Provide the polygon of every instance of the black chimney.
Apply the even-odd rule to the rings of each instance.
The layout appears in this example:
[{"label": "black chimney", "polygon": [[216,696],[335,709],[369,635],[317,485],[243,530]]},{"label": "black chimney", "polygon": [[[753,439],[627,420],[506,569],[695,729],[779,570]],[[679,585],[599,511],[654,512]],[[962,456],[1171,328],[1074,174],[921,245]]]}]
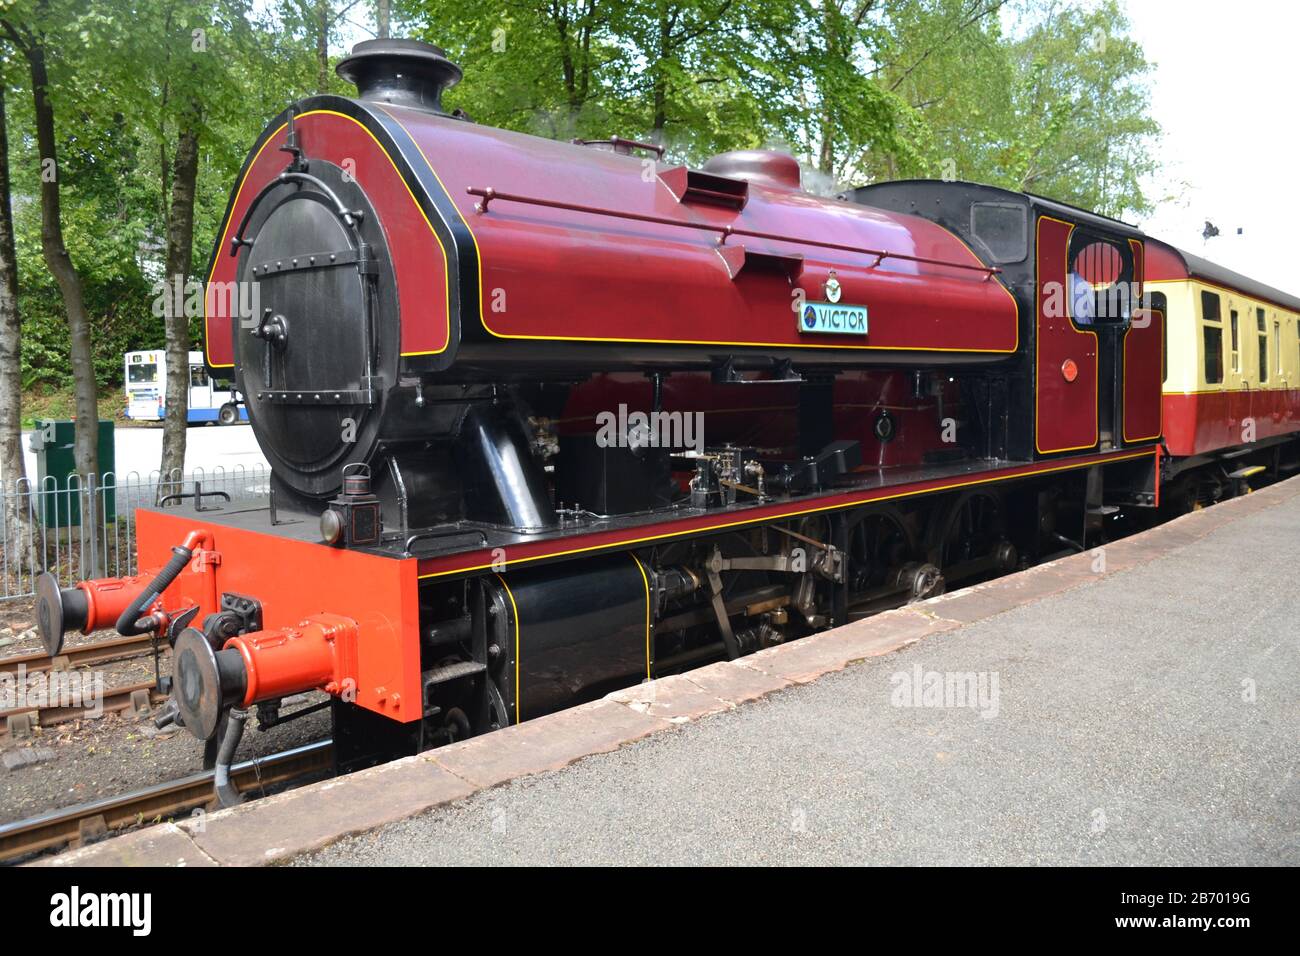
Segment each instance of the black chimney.
[{"label": "black chimney", "polygon": [[338,63],[336,70],[338,75],[356,85],[360,99],[445,113],[440,100],[443,90],[456,84],[462,77],[461,68],[447,59],[444,49],[420,41],[405,39],[374,39],[357,43],[350,54]]}]

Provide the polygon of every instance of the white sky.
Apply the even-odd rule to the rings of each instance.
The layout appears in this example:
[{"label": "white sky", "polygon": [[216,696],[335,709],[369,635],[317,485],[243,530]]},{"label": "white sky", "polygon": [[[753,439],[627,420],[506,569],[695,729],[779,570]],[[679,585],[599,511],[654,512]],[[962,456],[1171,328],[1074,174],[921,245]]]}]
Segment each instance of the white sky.
[{"label": "white sky", "polygon": [[[1152,235],[1293,294],[1300,295],[1300,122],[1300,5],[1292,0],[1127,0],[1131,32],[1155,67],[1151,106],[1164,131],[1159,151],[1165,168],[1149,189],[1158,208],[1141,226]],[[1207,218],[1220,229],[1220,235],[1204,243],[1200,234]]]}]

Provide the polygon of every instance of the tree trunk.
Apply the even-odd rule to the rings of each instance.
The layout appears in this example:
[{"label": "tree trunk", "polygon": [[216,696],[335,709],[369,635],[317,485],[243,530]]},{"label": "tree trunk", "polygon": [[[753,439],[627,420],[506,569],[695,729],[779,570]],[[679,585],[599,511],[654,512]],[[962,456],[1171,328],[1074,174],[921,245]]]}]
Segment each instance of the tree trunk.
[{"label": "tree trunk", "polygon": [[[44,258],[60,289],[67,315],[70,341],[70,364],[74,382],[75,432],[74,456],[76,470],[82,478],[84,489],[100,483],[97,442],[98,430],[97,390],[91,347],[90,321],[85,307],[81,279],[68,253],[62,231],[54,111],[48,95],[49,82],[44,42],[40,35],[34,35],[23,51],[30,66],[37,146],[40,165],[40,188],[42,219],[41,238]],[[81,506],[83,524],[98,529],[98,503],[94,495],[83,493]]]},{"label": "tree trunk", "polygon": [[390,4],[389,0],[377,0],[377,38],[388,38],[390,31]]},{"label": "tree trunk", "polygon": [[194,209],[199,148],[197,105],[182,120],[173,167],[171,206],[167,224],[166,275],[170,293],[179,290],[179,294],[164,294],[164,307],[166,338],[166,414],[164,423],[160,471],[159,494],[165,494],[166,482],[172,475],[183,476],[188,405],[190,333],[184,306],[189,297],[184,292],[192,263]]},{"label": "tree trunk", "polygon": [[[4,503],[4,533],[9,552],[8,559],[20,573],[31,569],[31,527],[29,501],[16,494],[26,476],[21,440],[21,318],[18,302],[18,284],[9,177],[5,93],[4,79],[0,77],[0,473],[4,481],[0,490]],[[11,542],[17,542],[19,547],[13,548]]]},{"label": "tree trunk", "polygon": [[74,382],[76,426],[75,459],[78,472],[84,475],[97,474],[97,394],[90,340],[90,325],[84,302],[81,279],[67,251],[62,230],[59,175],[53,107],[48,96],[48,74],[43,43],[38,37],[24,50],[30,66],[38,153],[41,171],[42,249],[46,263],[59,286],[66,310],[70,336],[70,361]]},{"label": "tree trunk", "polygon": [[328,44],[331,6],[329,0],[318,0],[317,9],[317,20],[316,55],[318,71],[317,92],[322,94],[329,93],[329,67]]},{"label": "tree trunk", "polygon": [[668,56],[671,42],[671,26],[665,9],[659,20],[659,60],[653,77],[652,98],[652,129],[650,137],[651,142],[662,144],[664,140],[664,129],[666,125],[666,107],[668,91],[668,78],[662,67]]},{"label": "tree trunk", "polygon": [[[835,119],[828,103],[821,110],[820,142],[817,163],[818,170],[833,180],[835,162],[834,141]],[[837,17],[839,12],[837,3],[833,10],[831,4],[824,4],[822,11],[822,28],[827,60],[834,62],[843,55],[840,47]]]}]

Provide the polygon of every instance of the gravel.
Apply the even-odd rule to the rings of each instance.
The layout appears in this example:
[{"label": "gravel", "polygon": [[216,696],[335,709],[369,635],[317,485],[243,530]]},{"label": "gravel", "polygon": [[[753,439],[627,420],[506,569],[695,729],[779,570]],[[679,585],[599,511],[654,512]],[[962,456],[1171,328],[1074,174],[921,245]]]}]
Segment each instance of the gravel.
[{"label": "gravel", "polygon": [[[115,795],[201,771],[203,744],[181,729],[156,730],[150,716],[138,717],[125,713],[86,718],[38,729],[29,737],[0,736],[0,823],[8,823],[50,810]],[[330,724],[328,709],[260,733],[254,721],[244,736],[236,760],[271,754],[329,736]],[[152,657],[146,656],[101,665],[105,689],[148,681],[155,675]],[[18,634],[30,624],[31,607],[9,603],[0,614],[1,625]],[[41,650],[38,637],[4,647],[3,657],[29,654]],[[104,640],[113,636],[109,631],[89,635],[68,635],[68,645]],[[306,695],[304,706],[325,698],[322,694]],[[171,671],[166,654],[161,661],[162,674]]]}]

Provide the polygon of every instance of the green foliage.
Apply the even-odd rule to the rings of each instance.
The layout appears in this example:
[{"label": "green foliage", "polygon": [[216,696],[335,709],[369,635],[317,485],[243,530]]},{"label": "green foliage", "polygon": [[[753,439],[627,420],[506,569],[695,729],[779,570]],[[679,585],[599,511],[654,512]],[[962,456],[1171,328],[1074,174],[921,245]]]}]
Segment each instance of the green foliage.
[{"label": "green foliage", "polygon": [[1142,81],[1150,69],[1138,44],[1125,35],[1128,25],[1117,0],[1108,0],[1089,11],[1067,8],[1052,12],[1015,45],[1016,82],[1012,91],[1013,114],[1024,118],[1009,144],[1007,170],[1020,188],[1062,199],[1112,215],[1151,209],[1140,182],[1156,169],[1151,147],[1160,127],[1149,115],[1149,94]]},{"label": "green foliage", "polygon": [[[46,36],[58,147],[64,235],[71,259],[82,275],[87,308],[94,319],[93,347],[97,382],[102,387],[121,385],[123,351],[163,347],[165,325],[155,305],[155,285],[162,277],[173,156],[181,119],[199,124],[201,152],[195,211],[195,272],[206,266],[234,178],[267,118],[314,88],[313,67],[309,40],[248,0],[103,0],[89,7],[74,0],[48,0],[42,17],[33,0],[0,0],[0,17],[42,29]],[[40,242],[39,166],[36,159],[29,78],[24,60],[0,38],[0,69],[9,91],[10,144],[24,336],[23,377],[25,385],[58,389],[70,383],[66,319],[58,290],[45,265]]]},{"label": "green foliage", "polygon": [[443,46],[465,70],[467,79],[446,98],[481,122],[557,138],[622,136],[664,143],[677,161],[698,162],[721,150],[768,145],[791,150],[803,161],[808,187],[826,192],[841,185],[912,176],[960,178],[1037,191],[1113,214],[1147,210],[1141,182],[1155,166],[1150,154],[1159,128],[1149,114],[1145,78],[1149,68],[1116,0],[1092,4],[1031,0],[1009,14],[1006,0],[579,0],[538,4],[510,0],[406,0],[397,11],[411,34]]},{"label": "green foliage", "polygon": [[[1149,117],[1146,58],[1128,30],[1119,0],[1023,0],[1011,14],[1005,0],[399,0],[393,4],[394,32],[443,45],[467,77],[446,99],[479,122],[556,138],[624,136],[664,143],[672,160],[696,163],[721,150],[765,146],[788,149],[802,159],[809,188],[823,191],[882,178],[950,176],[1027,189],[1114,214],[1147,210],[1142,182],[1152,169],[1157,124]],[[102,387],[120,383],[122,351],[163,345],[163,323],[153,307],[155,282],[162,277],[172,160],[181,123],[198,124],[201,150],[195,213],[194,272],[205,269],[233,181],[264,122],[290,102],[322,87],[348,94],[320,50],[337,52],[369,17],[374,4],[330,0],[0,0],[0,18],[38,25],[47,33],[59,149],[65,237],[95,322],[96,373]],[[26,64],[0,35],[0,71],[7,86],[27,384],[58,388],[68,381],[67,338],[62,303],[41,256],[37,169]]]}]

